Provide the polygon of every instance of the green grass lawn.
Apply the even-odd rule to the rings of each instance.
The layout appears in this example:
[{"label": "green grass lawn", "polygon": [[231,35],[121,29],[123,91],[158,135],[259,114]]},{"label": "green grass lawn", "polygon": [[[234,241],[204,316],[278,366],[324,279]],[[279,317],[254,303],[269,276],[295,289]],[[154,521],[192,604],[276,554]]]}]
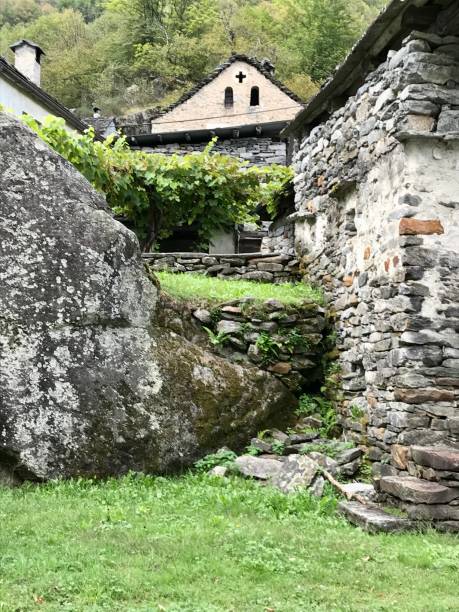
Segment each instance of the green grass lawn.
[{"label": "green grass lawn", "polygon": [[156,272],[163,290],[174,297],[200,302],[204,301],[214,303],[218,303],[251,296],[258,302],[270,299],[275,299],[287,304],[300,304],[303,300],[311,301],[321,304],[323,303],[323,295],[320,289],[315,289],[305,283],[276,285],[251,281],[231,280],[220,279],[196,274],[185,274],[165,272]]},{"label": "green grass lawn", "polygon": [[1,531],[0,611],[153,611],[198,612],[219,611],[250,612],[369,611],[434,612],[459,610],[459,539],[434,533],[384,536],[370,536],[348,525],[332,514],[333,501],[313,502],[305,493],[287,497],[273,490],[234,478],[224,481],[203,476],[187,476],[175,479],[132,477],[100,483],[76,481],[0,491]]}]

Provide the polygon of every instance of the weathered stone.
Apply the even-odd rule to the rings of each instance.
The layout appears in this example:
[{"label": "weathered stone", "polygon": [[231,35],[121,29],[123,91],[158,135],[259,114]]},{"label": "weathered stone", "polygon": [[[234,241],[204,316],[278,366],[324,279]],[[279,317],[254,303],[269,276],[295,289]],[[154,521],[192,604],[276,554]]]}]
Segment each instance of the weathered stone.
[{"label": "weathered stone", "polygon": [[399,226],[399,231],[400,235],[423,235],[442,234],[444,233],[444,229],[439,219],[429,220],[422,220],[411,218],[401,218]]},{"label": "weathered stone", "polygon": [[454,401],[455,397],[454,392],[450,391],[433,388],[427,389],[396,389],[394,393],[396,401],[404,402],[410,404],[421,404],[424,402],[431,402]]},{"label": "weathered stone", "polygon": [[241,317],[243,313],[241,308],[236,306],[225,306],[220,309],[223,314],[237,317]]},{"label": "weathered stone", "polygon": [[334,476],[338,471],[338,463],[333,459],[322,453],[318,452],[311,452],[307,455],[321,467],[329,472]]},{"label": "weathered stone", "polygon": [[278,362],[274,364],[273,364],[268,367],[268,371],[269,371],[274,374],[282,375],[286,375],[289,374],[292,369],[292,364],[288,362]]},{"label": "weathered stone", "polygon": [[278,475],[282,468],[282,463],[274,459],[261,458],[248,455],[244,455],[235,459],[235,467],[245,476],[254,478],[260,480],[269,480]]},{"label": "weathered stone", "polygon": [[340,465],[348,464],[361,457],[363,453],[360,448],[352,448],[344,450],[337,454],[336,458],[336,462]]},{"label": "weathered stone", "polygon": [[326,482],[324,478],[323,477],[319,475],[315,479],[313,483],[309,488],[309,493],[315,497],[321,498],[323,495]]},{"label": "weathered stone", "polygon": [[418,504],[443,504],[448,503],[459,496],[459,492],[443,486],[437,483],[406,476],[392,477],[389,476],[381,478],[380,483],[381,490],[403,501],[412,502]]},{"label": "weathered stone", "polygon": [[259,271],[248,272],[243,274],[242,278],[247,280],[262,281],[272,281],[273,279],[273,275],[271,272],[263,271],[259,270]]},{"label": "weathered stone", "polygon": [[202,323],[206,325],[207,325],[211,324],[212,320],[212,318],[211,314],[208,310],[204,309],[198,309],[193,312],[193,316]]},{"label": "weathered stone", "polygon": [[443,533],[455,533],[455,534],[459,533],[459,520],[455,521],[443,521],[439,522],[434,525],[435,529]]},{"label": "weathered stone", "polygon": [[407,513],[409,518],[414,520],[437,521],[447,521],[451,520],[455,521],[459,521],[459,506],[436,504],[406,504],[406,503],[401,506]]},{"label": "weathered stone", "polygon": [[339,466],[339,473],[343,476],[350,477],[348,478],[355,476],[359,470],[361,465],[361,461],[360,459],[356,459],[353,461]]},{"label": "weathered stone", "polygon": [[264,453],[271,453],[272,451],[272,445],[268,442],[259,438],[252,438],[251,441],[251,445],[252,447],[257,449]]},{"label": "weathered stone", "polygon": [[410,448],[399,444],[394,444],[391,448],[391,454],[393,462],[397,468],[403,470],[407,470],[408,463],[410,456]]},{"label": "weathered stone", "polygon": [[371,533],[378,533],[383,532],[385,533],[411,531],[414,527],[413,523],[407,519],[398,517],[390,514],[378,508],[371,506],[365,506],[356,502],[340,502],[338,509],[339,513],[346,517],[352,523]]},{"label": "weathered stone", "polygon": [[358,495],[366,500],[371,501],[376,498],[377,494],[373,485],[368,483],[360,482],[354,482],[342,484],[342,488],[344,493],[350,495]]},{"label": "weathered stone", "polygon": [[202,263],[207,266],[213,266],[217,265],[218,261],[217,258],[210,256],[206,256],[201,259]]},{"label": "weathered stone", "polygon": [[459,417],[454,417],[449,419],[448,419],[446,424],[451,433],[455,435],[459,435]]},{"label": "weathered stone", "polygon": [[246,369],[221,359],[157,324],[157,290],[145,273],[135,235],[111,218],[104,200],[74,168],[46,146],[29,129],[6,114],[0,113],[0,239],[2,246],[0,254],[0,311],[4,314],[0,326],[0,406],[2,455],[22,478],[42,479],[83,475],[111,476],[129,471],[164,472],[185,467],[223,443],[240,449],[251,435],[270,424],[282,427],[288,424],[287,412],[297,404],[293,396],[278,379],[256,369]]},{"label": "weathered stone", "polygon": [[318,431],[307,431],[309,432],[291,434],[289,437],[290,444],[295,445],[313,441],[319,437]]},{"label": "weathered stone", "polygon": [[242,330],[242,324],[239,322],[227,320],[220,320],[217,325],[217,333],[234,334],[239,334]]},{"label": "weathered stone", "polygon": [[271,430],[270,430],[269,434],[272,439],[285,444],[289,441],[289,436],[283,432],[277,429],[273,429]]},{"label": "weathered stone", "polygon": [[437,131],[441,133],[454,132],[459,132],[459,111],[442,110],[439,117],[437,127]]},{"label": "weathered stone", "polygon": [[271,299],[264,301],[264,305],[267,310],[272,311],[281,311],[285,309],[285,305],[281,302],[278,300],[272,299]]},{"label": "weathered stone", "polygon": [[220,478],[224,478],[227,474],[228,472],[228,468],[223,466],[215,466],[215,467],[210,470],[209,469],[208,475]]},{"label": "weathered stone", "polygon": [[282,264],[276,263],[271,263],[261,262],[257,264],[258,271],[259,270],[269,272],[280,272],[284,270],[284,266]]},{"label": "weathered stone", "polygon": [[440,447],[427,447],[413,446],[411,450],[413,461],[418,464],[440,470],[455,472],[459,472],[459,450],[455,450],[450,448]]},{"label": "weathered stone", "polygon": [[315,478],[317,471],[317,464],[306,456],[296,455],[290,455],[282,464],[281,469],[272,478],[271,484],[285,493],[292,493],[303,488],[309,487]]}]

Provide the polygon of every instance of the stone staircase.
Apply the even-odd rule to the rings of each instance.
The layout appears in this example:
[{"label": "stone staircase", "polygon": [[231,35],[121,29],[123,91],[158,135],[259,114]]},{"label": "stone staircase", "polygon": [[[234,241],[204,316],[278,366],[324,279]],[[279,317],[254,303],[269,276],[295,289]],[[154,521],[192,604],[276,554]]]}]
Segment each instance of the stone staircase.
[{"label": "stone staircase", "polygon": [[[423,524],[427,523],[442,531],[459,533],[459,450],[445,447],[429,447],[413,446],[410,450],[410,471],[413,475],[383,476],[376,485],[379,491],[378,504],[365,505],[354,502],[342,502],[338,510],[352,523],[361,527],[370,532],[382,532],[405,531],[420,528]],[[394,508],[402,512],[404,516],[395,516],[383,506]]]}]

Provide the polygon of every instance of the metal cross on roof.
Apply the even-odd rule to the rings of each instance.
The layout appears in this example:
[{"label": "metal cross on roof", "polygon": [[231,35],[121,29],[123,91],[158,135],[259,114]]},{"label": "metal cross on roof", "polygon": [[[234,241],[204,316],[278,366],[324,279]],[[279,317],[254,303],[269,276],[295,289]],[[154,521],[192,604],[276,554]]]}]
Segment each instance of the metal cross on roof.
[{"label": "metal cross on roof", "polygon": [[246,77],[246,76],[241,70],[238,75],[236,75],[237,80],[238,78],[239,83],[243,83],[243,81]]}]

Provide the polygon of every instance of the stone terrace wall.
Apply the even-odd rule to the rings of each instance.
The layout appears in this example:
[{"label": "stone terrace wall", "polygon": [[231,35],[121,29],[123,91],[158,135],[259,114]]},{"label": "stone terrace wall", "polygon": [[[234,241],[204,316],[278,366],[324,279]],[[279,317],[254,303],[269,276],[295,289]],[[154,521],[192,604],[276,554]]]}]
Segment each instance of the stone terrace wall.
[{"label": "stone terrace wall", "polygon": [[398,53],[391,53],[387,61],[371,74],[357,93],[325,123],[313,129],[297,146],[295,158],[296,176],[296,248],[303,255],[302,268],[312,281],[323,284],[339,315],[338,335],[345,399],[343,421],[352,436],[369,446],[369,457],[376,462],[375,472],[395,473],[409,469],[408,447],[414,444],[459,447],[459,421],[458,398],[459,376],[459,66],[459,38],[413,33]]},{"label": "stone terrace wall", "polygon": [[204,253],[148,253],[143,256],[145,261],[148,261],[153,271],[161,271],[165,270],[182,273],[195,273],[222,278],[226,278],[278,283],[299,281],[299,274],[298,261],[290,256],[277,253],[264,254],[260,253],[229,255],[211,255]]},{"label": "stone terrace wall", "polygon": [[[158,324],[184,337],[191,342],[203,348],[211,349],[219,355],[230,361],[270,372],[295,392],[317,386],[323,378],[322,363],[326,348],[325,340],[329,330],[328,314],[325,309],[313,302],[305,301],[297,305],[285,305],[277,300],[267,300],[263,303],[256,303],[253,298],[247,297],[212,306],[206,305],[199,307],[183,300],[176,300],[162,292],[160,302]],[[269,345],[261,341],[267,337],[275,344],[275,351],[269,350]],[[213,338],[204,328],[210,329],[214,333]]]},{"label": "stone terrace wall", "polygon": [[[285,142],[280,141],[270,138],[249,138],[243,139],[235,138],[237,139],[218,140],[213,149],[214,153],[220,153],[236,157],[253,165],[263,166],[273,164],[287,165],[287,146]],[[152,147],[142,147],[143,151],[154,153],[159,153],[169,155],[176,154],[183,155],[195,152],[202,152],[209,143],[173,143],[171,144],[165,144]]]}]

